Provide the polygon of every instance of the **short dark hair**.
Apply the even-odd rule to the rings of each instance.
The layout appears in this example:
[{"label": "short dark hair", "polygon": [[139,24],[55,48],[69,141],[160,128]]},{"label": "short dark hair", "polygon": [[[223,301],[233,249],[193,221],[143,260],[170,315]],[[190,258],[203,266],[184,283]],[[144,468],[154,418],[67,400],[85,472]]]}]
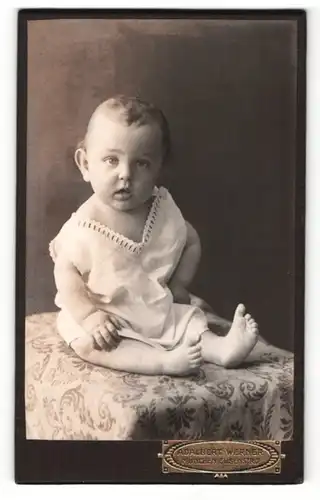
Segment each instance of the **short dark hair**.
[{"label": "short dark hair", "polygon": [[90,120],[89,125],[95,114],[106,109],[117,111],[118,110],[123,116],[127,124],[130,125],[134,123],[138,125],[143,125],[149,123],[156,123],[160,128],[162,136],[163,158],[164,162],[168,157],[171,150],[171,141],[169,125],[164,113],[158,108],[152,104],[137,97],[128,97],[124,95],[116,95],[101,103],[94,112]]}]

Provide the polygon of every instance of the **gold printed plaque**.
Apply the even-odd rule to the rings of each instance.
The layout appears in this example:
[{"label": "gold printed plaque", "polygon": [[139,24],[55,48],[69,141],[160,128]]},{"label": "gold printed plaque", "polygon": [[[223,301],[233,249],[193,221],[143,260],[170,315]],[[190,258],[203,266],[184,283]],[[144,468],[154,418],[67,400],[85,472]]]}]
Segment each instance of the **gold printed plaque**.
[{"label": "gold printed plaque", "polygon": [[281,453],[281,441],[177,441],[171,440],[162,442],[162,453],[158,455],[162,460],[162,473],[186,473],[190,472],[195,473],[210,473],[225,477],[229,474],[250,473],[272,473],[279,474],[281,471],[281,459],[286,458]]}]

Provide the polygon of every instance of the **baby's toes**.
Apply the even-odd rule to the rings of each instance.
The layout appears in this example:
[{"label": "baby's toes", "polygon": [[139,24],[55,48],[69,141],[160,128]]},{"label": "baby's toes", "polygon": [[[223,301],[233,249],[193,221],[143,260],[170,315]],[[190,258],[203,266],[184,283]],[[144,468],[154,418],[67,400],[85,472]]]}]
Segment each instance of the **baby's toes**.
[{"label": "baby's toes", "polygon": [[201,351],[201,343],[199,342],[198,344],[188,347],[188,352],[189,354],[200,353]]},{"label": "baby's toes", "polygon": [[190,361],[195,362],[200,362],[202,358],[202,352],[200,343],[196,344],[198,345],[193,346],[188,349],[188,357]]},{"label": "baby's toes", "polygon": [[191,368],[195,368],[200,367],[200,366],[202,362],[202,358],[201,356],[198,356],[194,357],[189,357],[189,364]]},{"label": "baby's toes", "polygon": [[258,333],[258,324],[254,321],[252,322],[250,322],[249,325],[248,325],[251,332],[253,334],[257,335]]},{"label": "baby's toes", "polygon": [[245,315],[245,319],[248,321],[249,321],[253,318],[252,317],[249,313]]},{"label": "baby's toes", "polygon": [[201,359],[202,355],[201,356],[201,351],[198,352],[190,353],[189,352],[188,356],[190,360],[194,360]]},{"label": "baby's toes", "polygon": [[190,366],[200,366],[202,362],[202,356],[200,355],[191,355],[193,356],[188,356],[188,361]]},{"label": "baby's toes", "polygon": [[243,304],[239,304],[236,309],[234,315],[234,321],[238,321],[239,319],[243,319],[245,314],[245,306]]}]

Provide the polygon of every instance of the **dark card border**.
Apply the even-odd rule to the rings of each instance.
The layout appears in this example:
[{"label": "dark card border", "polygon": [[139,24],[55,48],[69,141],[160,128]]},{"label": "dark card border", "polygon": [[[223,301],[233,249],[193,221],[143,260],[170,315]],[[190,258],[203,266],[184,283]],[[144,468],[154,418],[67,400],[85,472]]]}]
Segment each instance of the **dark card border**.
[{"label": "dark card border", "polygon": [[[23,9],[18,12],[17,133],[17,179],[16,220],[16,345],[15,364],[16,368],[15,389],[15,482],[21,484],[95,483],[150,484],[198,484],[290,484],[303,482],[304,373],[304,319],[305,207],[306,103],[306,30],[307,14],[305,10],[201,10],[91,9]],[[294,399],[294,437],[292,441],[282,442],[282,450],[286,457],[283,461],[281,474],[253,474],[229,475],[228,479],[216,479],[210,474],[162,474],[161,461],[157,456],[161,451],[161,441],[48,441],[26,440],[25,425],[24,373],[25,365],[25,287],[26,245],[26,170],[27,92],[27,22],[31,20],[69,18],[103,18],[150,18],[237,19],[296,20],[298,28],[297,113],[297,128],[296,132],[297,162],[295,176],[296,195],[295,202],[295,316],[294,343],[295,356]]]}]

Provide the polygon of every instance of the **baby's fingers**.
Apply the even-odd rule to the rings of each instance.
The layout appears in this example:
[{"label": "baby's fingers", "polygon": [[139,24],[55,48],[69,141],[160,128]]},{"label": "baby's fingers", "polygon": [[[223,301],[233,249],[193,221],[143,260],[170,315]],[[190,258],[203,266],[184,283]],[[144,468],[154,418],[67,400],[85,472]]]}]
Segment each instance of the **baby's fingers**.
[{"label": "baby's fingers", "polygon": [[108,332],[110,341],[111,342],[115,343],[117,346],[120,341],[120,337],[118,333],[117,328],[109,321],[108,321],[105,323],[103,328]]},{"label": "baby's fingers", "polygon": [[131,328],[131,327],[130,323],[121,318],[114,316],[109,316],[109,321],[119,330],[121,330],[123,328]]},{"label": "baby's fingers", "polygon": [[132,328],[131,324],[127,321],[121,318],[117,318],[117,319],[121,326],[121,328]]},{"label": "baby's fingers", "polygon": [[112,324],[116,329],[120,330],[122,327],[122,325],[120,321],[117,317],[109,315],[108,318],[108,322]]},{"label": "baby's fingers", "polygon": [[108,349],[109,347],[104,338],[102,334],[98,331],[95,332],[91,334],[96,344],[99,349],[104,350]]},{"label": "baby's fingers", "polygon": [[105,350],[109,350],[115,348],[118,344],[118,343],[113,337],[109,331],[105,326],[100,326],[99,331],[99,333],[102,337],[104,341],[105,346],[104,348]]}]

